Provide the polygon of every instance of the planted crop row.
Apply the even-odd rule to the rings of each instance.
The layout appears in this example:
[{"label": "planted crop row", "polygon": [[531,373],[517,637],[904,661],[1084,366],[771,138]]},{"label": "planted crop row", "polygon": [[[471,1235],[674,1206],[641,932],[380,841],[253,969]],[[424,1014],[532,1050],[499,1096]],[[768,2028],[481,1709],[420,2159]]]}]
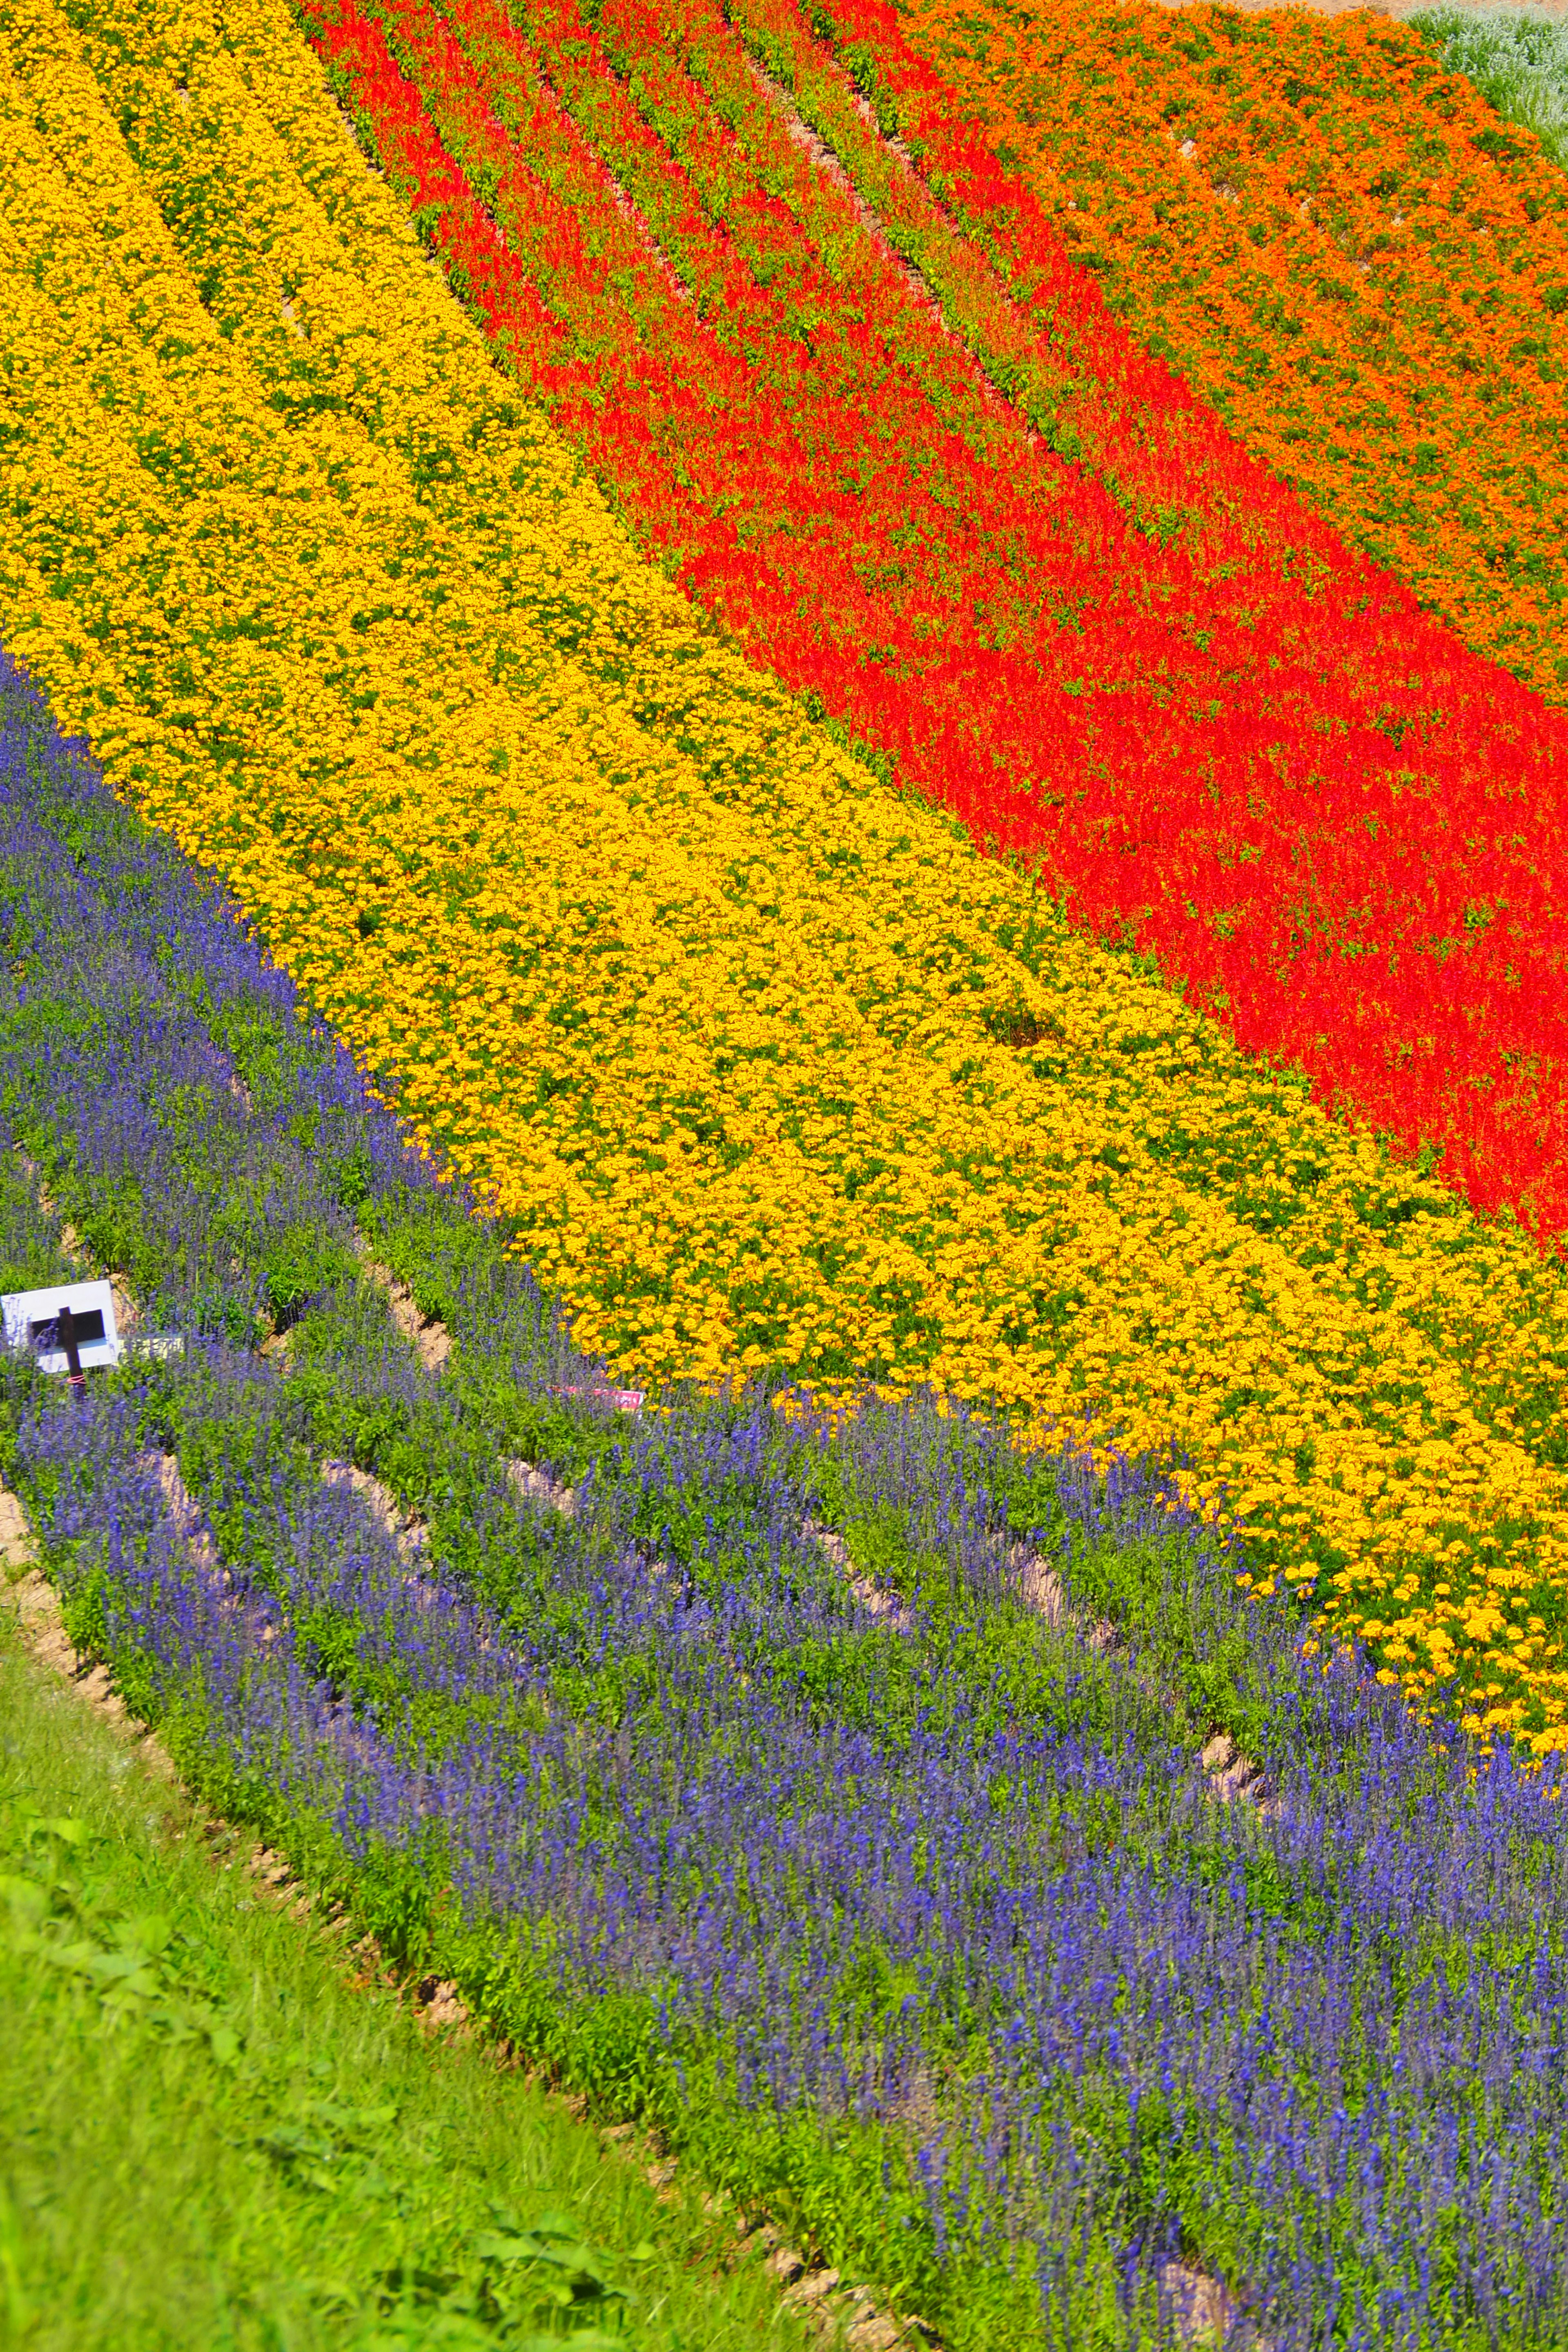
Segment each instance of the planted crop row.
[{"label": "planted crop row", "polygon": [[[916,1405],[871,1408],[834,1433],[755,1392],[715,1402],[672,1394],[636,1423],[605,1411],[524,1270],[430,1173],[247,937],[237,910],[110,798],[11,679],[4,769],[5,952],[0,1100],[26,1150],[0,1160],[6,1281],[58,1273],[65,1215],[186,1351],[135,1357],[78,1402],[13,1356],[3,1362],[5,1470],[21,1485],[78,1639],[101,1652],[209,1795],[265,1828],[323,1888],[608,2105],[648,2115],[713,2178],[921,2310],[952,2343],[1146,2344],[1169,2324],[1177,2256],[1214,2272],[1277,2343],[1409,2341],[1549,2341],[1563,2315],[1562,1808],[1556,1782],[1420,1728],[1348,1652],[1326,1672],[1276,1611],[1237,1595],[1234,1561],[1148,1472],[1022,1455],[984,1423]],[[392,1259],[452,1333],[442,1370],[429,1371],[359,1265],[365,1243]],[[1025,1603],[1027,1559],[1057,1562],[1077,1606],[1112,1618],[1121,1645],[1097,1656]],[[1218,1720],[1262,1765],[1267,1808],[1215,1801],[1195,1751]],[[522,1491],[506,1464],[521,1453],[574,1485],[571,1516]],[[409,1515],[401,1541],[337,1465],[379,1476]]]}]

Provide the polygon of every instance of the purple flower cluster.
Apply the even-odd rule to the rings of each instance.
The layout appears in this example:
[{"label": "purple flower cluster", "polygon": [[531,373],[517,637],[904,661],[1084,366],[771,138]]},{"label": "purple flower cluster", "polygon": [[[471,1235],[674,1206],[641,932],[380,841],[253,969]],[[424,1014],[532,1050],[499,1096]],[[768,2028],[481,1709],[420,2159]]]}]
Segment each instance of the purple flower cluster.
[{"label": "purple flower cluster", "polygon": [[[58,1202],[187,1335],[184,1357],[141,1360],[72,1407],[21,1361],[0,1366],[14,1461],[74,1618],[212,1786],[352,1890],[363,1911],[604,2097],[650,2108],[719,2179],[783,2204],[824,2246],[918,2302],[951,2344],[1140,2345],[1171,2336],[1173,2260],[1226,2282],[1240,2341],[1309,2347],[1550,2346],[1568,2337],[1568,2212],[1559,2157],[1568,2122],[1568,1833],[1550,1782],[1412,1719],[1351,1657],[1307,1658],[1286,1614],[1245,1601],[1225,1546],[1172,1502],[1160,1466],[1023,1459],[1003,1432],[925,1401],[828,1430],[752,1395],[718,1404],[676,1395],[634,1421],[615,1413],[505,1245],[401,1151],[394,1126],[210,891],[105,796],[15,677],[0,672],[0,1097]],[[356,1253],[368,1237],[447,1315],[454,1347],[437,1375],[401,1339]],[[1217,1722],[1257,1759],[1263,1803],[1216,1799],[1198,1754]],[[55,1244],[27,1184],[0,1187],[1,1254],[31,1263]],[[1118,1629],[1109,1648],[1045,1624],[1023,1597],[1047,1563],[1076,1610]],[[262,1358],[254,1339],[286,1327],[289,1350]]]}]

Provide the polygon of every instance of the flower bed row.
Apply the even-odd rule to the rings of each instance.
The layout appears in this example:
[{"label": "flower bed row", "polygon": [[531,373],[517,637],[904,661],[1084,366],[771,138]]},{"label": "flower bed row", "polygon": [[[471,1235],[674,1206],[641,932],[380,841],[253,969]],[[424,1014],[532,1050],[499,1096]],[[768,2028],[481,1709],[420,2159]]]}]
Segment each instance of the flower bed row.
[{"label": "flower bed row", "polygon": [[[0,1360],[0,1459],[23,1488],[77,1640],[100,1651],[211,1799],[263,1827],[316,1885],[610,2107],[647,2115],[714,2179],[921,2310],[953,2347],[1152,2343],[1201,2263],[1278,2345],[1548,2340],[1564,2318],[1562,1808],[1556,1783],[1424,1731],[1347,1656],[1325,1675],[1275,1611],[1237,1600],[1233,1560],[1145,1475],[1019,1455],[981,1423],[913,1405],[872,1410],[833,1433],[758,1397],[667,1400],[637,1423],[602,1407],[527,1273],[414,1154],[221,898],[113,801],[13,672],[0,673],[0,1101],[27,1155],[0,1154],[0,1257],[6,1283],[61,1276],[65,1216],[187,1342],[95,1379],[83,1403],[10,1354]],[[1020,1551],[1058,1561],[1073,1599],[1122,1629],[1110,1657],[1050,1631],[1021,1601]],[[449,1324],[451,1353],[430,1372],[357,1267],[361,1244],[386,1255]],[[1195,1752],[1216,1719],[1240,1734],[1268,1776],[1268,1811],[1215,1801]],[[342,1472],[350,1461],[413,1516],[400,1538]],[[569,1517],[514,1475],[518,1454],[574,1490]],[[859,1585],[832,1563],[821,1529],[836,1531]]]},{"label": "flower bed row", "polygon": [[1482,1225],[1443,1187],[1314,1109],[1299,1084],[1253,1066],[1134,962],[1095,950],[1017,874],[973,852],[952,824],[879,784],[765,680],[719,648],[632,550],[538,419],[517,408],[335,119],[310,55],[263,6],[198,46],[193,19],[110,78],[146,146],[168,131],[166,177],[139,173],[72,32],[39,13],[0,162],[24,269],[6,278],[14,415],[0,588],[30,664],[69,723],[89,730],[112,781],[225,876],[298,982],[447,1161],[473,1179],[593,1348],[630,1381],[765,1369],[816,1383],[916,1384],[1184,1457],[1184,1489],[1246,1530],[1250,1571],[1358,1628],[1420,1702],[1553,1745],[1568,1710],[1562,1280],[1517,1230]]},{"label": "flower bed row", "polygon": [[[1156,363],[1142,360],[1063,251],[1027,188],[940,113],[945,100],[883,9],[839,10],[843,54],[915,148],[934,194],[917,248],[958,326],[1001,382],[1027,394],[1011,427],[922,315],[880,323],[913,299],[848,198],[816,179],[750,79],[741,36],[700,0],[651,20],[619,0],[593,26],[568,5],[523,15],[531,43],[483,0],[439,15],[428,0],[324,4],[310,19],[399,186],[459,268],[493,335],[611,483],[632,521],[748,649],[896,761],[900,779],[955,808],[978,837],[1042,866],[1083,921],[1155,950],[1253,1049],[1300,1060],[1321,1090],[1409,1143],[1439,1150],[1447,1179],[1487,1211],[1507,1204],[1550,1234],[1568,1211],[1568,1056],[1558,1012],[1564,720],[1416,612],[1407,593],[1348,553]],[[841,84],[837,113],[817,101],[829,69],[804,19],[780,5],[749,36],[864,179],[868,144]],[[990,260],[994,312],[1019,298],[1011,344],[980,316],[973,271]],[[1090,461],[1085,471],[1024,434],[1030,404],[1055,440]],[[948,268],[966,223],[984,233]],[[1049,407],[1066,366],[1073,394]]]},{"label": "flower bed row", "polygon": [[1389,564],[1480,649],[1558,699],[1568,678],[1561,621],[1567,526],[1568,183],[1529,131],[1504,123],[1460,74],[1447,70],[1419,32],[1366,11],[1326,20],[1310,14],[1046,4],[1018,7],[912,0],[900,28],[942,76],[932,97],[945,113],[956,100],[1021,167],[1067,247],[1092,269],[1114,310],[1212,401],[1243,440],[1376,560]]}]

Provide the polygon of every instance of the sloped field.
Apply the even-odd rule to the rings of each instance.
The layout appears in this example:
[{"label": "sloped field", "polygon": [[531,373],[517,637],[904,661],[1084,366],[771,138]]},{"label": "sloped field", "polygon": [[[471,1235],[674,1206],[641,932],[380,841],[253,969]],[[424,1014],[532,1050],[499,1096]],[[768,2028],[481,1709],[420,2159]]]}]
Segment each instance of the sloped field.
[{"label": "sloped field", "polygon": [[[1549,2346],[1563,2335],[1562,1750],[1568,1746],[1561,710],[1481,653],[1498,614],[1459,546],[1451,630],[1367,554],[1351,474],[1291,488],[1121,320],[1057,234],[1043,151],[993,152],[929,62],[939,19],[763,7],[321,6],[305,38],[273,0],[0,2],[0,635],[26,669],[0,668],[0,1251],[5,1288],[111,1270],[147,1346],[72,1401],[19,1349],[0,1355],[0,1465],[23,1494],[72,1626],[213,1802],[258,1824],[417,1978],[436,1977],[609,2113],[640,2116],[734,2202],[952,2351],[996,2345]],[[508,2340],[483,2277],[461,2311],[412,2263],[312,2314]],[[1494,156],[1498,205],[1555,184]]]}]

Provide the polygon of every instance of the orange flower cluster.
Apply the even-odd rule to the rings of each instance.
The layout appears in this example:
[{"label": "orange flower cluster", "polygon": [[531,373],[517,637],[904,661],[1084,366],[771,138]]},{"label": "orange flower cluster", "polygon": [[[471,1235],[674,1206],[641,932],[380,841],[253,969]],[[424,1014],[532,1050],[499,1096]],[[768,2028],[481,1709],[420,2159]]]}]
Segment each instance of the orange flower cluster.
[{"label": "orange flower cluster", "polygon": [[1072,247],[1142,341],[1183,371],[1252,449],[1300,487],[1350,539],[1404,576],[1471,645],[1559,700],[1568,688],[1568,182],[1529,131],[1506,123],[1410,29],[1368,13],[1326,19],[1300,11],[1249,16],[1206,5],[1177,12],[1113,0],[900,0],[905,36],[946,75],[1008,161],[1026,172]]}]

